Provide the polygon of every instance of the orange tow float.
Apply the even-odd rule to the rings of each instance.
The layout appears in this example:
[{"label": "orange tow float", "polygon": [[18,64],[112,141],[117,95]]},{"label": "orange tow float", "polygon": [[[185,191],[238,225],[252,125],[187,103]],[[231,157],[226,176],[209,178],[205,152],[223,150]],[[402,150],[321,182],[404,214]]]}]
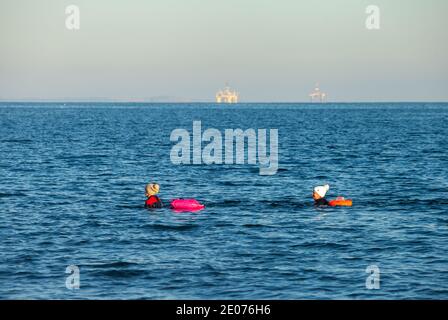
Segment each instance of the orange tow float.
[{"label": "orange tow float", "polygon": [[344,206],[351,207],[352,205],[352,200],[350,199],[346,199],[343,197],[337,197],[336,199],[329,201],[329,205],[334,207],[335,206]]}]

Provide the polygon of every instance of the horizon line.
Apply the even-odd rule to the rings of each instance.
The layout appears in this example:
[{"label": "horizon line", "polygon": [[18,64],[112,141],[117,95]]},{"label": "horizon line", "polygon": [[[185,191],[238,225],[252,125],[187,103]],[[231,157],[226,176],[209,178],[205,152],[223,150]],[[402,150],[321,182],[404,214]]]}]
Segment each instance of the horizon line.
[{"label": "horizon line", "polygon": [[300,101],[246,101],[235,103],[220,103],[213,101],[194,100],[190,101],[144,101],[122,100],[57,100],[59,99],[51,100],[44,99],[40,100],[0,100],[0,103],[4,104],[7,103],[45,103],[58,104],[62,103],[66,104],[87,103],[95,103],[102,104],[113,103],[136,104],[190,104],[194,103],[203,104],[231,105],[246,104],[314,104],[318,105],[333,104],[349,104],[362,103],[366,104],[381,103],[389,103],[391,104],[398,103],[448,103],[448,101],[441,101],[407,100],[389,101],[385,100],[373,101],[332,101],[322,102]]}]

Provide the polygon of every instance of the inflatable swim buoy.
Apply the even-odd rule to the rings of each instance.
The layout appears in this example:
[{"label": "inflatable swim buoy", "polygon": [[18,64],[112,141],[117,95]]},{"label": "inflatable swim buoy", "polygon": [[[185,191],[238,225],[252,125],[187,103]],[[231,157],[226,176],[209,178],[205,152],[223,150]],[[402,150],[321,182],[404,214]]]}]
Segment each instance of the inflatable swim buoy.
[{"label": "inflatable swim buoy", "polygon": [[197,200],[193,199],[176,199],[171,201],[171,208],[177,211],[196,211],[201,210],[205,208],[205,206],[199,203]]},{"label": "inflatable swim buoy", "polygon": [[329,205],[332,206],[352,206],[352,200],[348,199],[343,198],[345,197],[337,197],[336,199],[329,201]]}]

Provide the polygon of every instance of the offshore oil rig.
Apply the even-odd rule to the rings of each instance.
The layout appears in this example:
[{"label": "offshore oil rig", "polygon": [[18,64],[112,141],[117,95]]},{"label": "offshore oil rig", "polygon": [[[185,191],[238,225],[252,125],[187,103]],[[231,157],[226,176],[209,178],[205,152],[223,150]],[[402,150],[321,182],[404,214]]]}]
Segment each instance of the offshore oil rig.
[{"label": "offshore oil rig", "polygon": [[323,103],[327,102],[327,94],[321,91],[319,87],[319,84],[317,83],[314,89],[309,95],[312,104],[313,103]]},{"label": "offshore oil rig", "polygon": [[221,90],[219,90],[216,94],[216,102],[219,103],[238,103],[239,97],[239,93],[236,91],[231,89],[227,83],[225,87],[225,88]]}]

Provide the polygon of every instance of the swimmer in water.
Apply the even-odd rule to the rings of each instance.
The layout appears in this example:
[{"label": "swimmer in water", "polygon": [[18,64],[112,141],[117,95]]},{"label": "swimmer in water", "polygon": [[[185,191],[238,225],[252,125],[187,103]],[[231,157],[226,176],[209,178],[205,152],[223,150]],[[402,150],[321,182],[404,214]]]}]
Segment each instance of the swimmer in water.
[{"label": "swimmer in water", "polygon": [[330,204],[329,203],[325,198],[325,196],[328,191],[330,187],[327,183],[326,185],[322,186],[316,186],[313,190],[312,198],[313,196],[315,206],[327,206]]},{"label": "swimmer in water", "polygon": [[157,195],[159,193],[160,187],[157,183],[151,183],[146,185],[145,192],[147,199],[145,202],[145,208],[162,208],[163,205],[160,199]]}]

